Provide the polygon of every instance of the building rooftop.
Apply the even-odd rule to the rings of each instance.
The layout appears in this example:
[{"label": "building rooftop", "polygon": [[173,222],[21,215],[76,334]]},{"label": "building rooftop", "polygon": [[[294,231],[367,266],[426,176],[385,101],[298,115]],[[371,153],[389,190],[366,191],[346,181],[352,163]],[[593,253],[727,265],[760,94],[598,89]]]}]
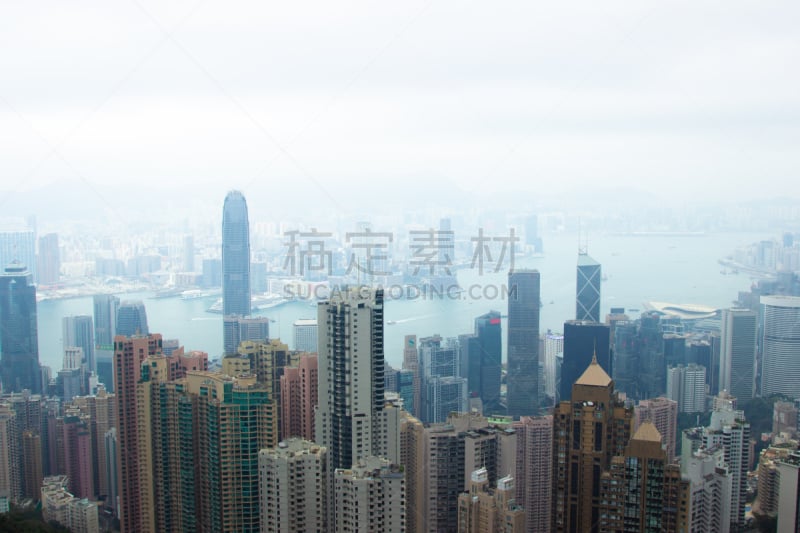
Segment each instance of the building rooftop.
[{"label": "building rooftop", "polygon": [[661,443],[662,437],[660,433],[653,423],[649,420],[643,422],[633,436],[632,440],[647,441],[656,442]]},{"label": "building rooftop", "polygon": [[612,380],[611,378],[600,365],[597,361],[596,356],[593,356],[592,361],[585,371],[575,383],[575,385],[601,386],[606,387],[611,384]]}]

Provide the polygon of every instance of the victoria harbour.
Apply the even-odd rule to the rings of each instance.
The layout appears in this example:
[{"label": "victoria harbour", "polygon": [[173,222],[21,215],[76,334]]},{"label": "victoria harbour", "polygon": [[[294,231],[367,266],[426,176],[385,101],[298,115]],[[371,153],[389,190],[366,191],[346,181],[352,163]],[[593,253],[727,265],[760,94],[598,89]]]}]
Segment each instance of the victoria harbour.
[{"label": "victoria harbour", "polygon": [[[646,301],[665,301],[682,304],[701,304],[721,308],[730,306],[739,291],[748,289],[753,281],[748,274],[723,271],[717,261],[728,256],[735,248],[765,239],[775,239],[776,235],[765,233],[711,233],[688,236],[672,235],[596,235],[590,239],[589,253],[603,265],[602,317],[613,307],[623,307],[633,319]],[[506,312],[507,269],[495,272],[493,264],[481,274],[477,269],[458,270],[459,285],[466,291],[440,298],[420,296],[407,299],[390,299],[386,301],[385,358],[392,366],[399,366],[402,359],[403,336],[412,334],[422,337],[438,334],[447,337],[472,332],[474,318],[490,310]],[[203,350],[214,359],[222,354],[222,315],[206,312],[217,298],[153,298],[153,292],[119,294],[121,299],[141,299],[145,302],[150,332],[160,332],[165,339],[176,338],[189,350]],[[565,320],[575,318],[575,266],[578,235],[553,233],[544,236],[544,253],[542,257],[516,257],[514,268],[534,268],[541,272],[541,330],[561,331]],[[61,336],[61,319],[67,315],[92,315],[92,297],[80,297],[71,299],[47,300],[38,303],[40,360],[53,369],[60,368],[63,355]],[[270,337],[279,338],[293,347],[292,324],[299,318],[316,318],[315,303],[307,300],[296,300],[257,313],[271,318]]]}]

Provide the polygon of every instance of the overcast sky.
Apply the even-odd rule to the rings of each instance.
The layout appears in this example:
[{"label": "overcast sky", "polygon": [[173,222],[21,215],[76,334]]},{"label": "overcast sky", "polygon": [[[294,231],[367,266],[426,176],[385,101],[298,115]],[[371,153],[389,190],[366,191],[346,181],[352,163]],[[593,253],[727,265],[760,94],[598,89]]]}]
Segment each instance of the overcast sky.
[{"label": "overcast sky", "polygon": [[631,188],[673,201],[678,194],[734,200],[748,197],[800,196],[800,81],[800,2],[648,1],[559,2],[525,1],[282,2],[121,0],[111,1],[3,0],[0,13],[0,191],[25,191],[65,178],[91,191],[110,183],[142,184],[154,189],[223,198],[229,188],[243,188],[250,201],[311,197],[345,205],[352,198],[385,195],[398,188],[474,194],[483,189],[519,193],[559,195],[581,188]]}]

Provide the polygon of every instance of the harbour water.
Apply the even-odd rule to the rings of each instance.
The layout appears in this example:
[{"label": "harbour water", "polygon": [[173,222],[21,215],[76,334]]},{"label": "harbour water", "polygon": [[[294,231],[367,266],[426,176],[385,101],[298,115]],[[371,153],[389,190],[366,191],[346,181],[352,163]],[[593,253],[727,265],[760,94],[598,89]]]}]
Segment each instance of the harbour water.
[{"label": "harbour water", "polygon": [[[729,255],[736,247],[777,236],[763,233],[723,234],[686,236],[596,235],[591,238],[589,254],[601,264],[604,276],[601,311],[604,317],[611,307],[642,310],[643,302],[651,300],[678,303],[694,303],[720,307],[729,307],[739,291],[747,289],[753,281],[746,273],[722,274],[718,260]],[[390,365],[399,366],[402,359],[403,335],[429,336],[437,333],[445,337],[472,332],[474,318],[492,309],[507,313],[507,302],[503,288],[507,283],[507,270],[493,273],[493,264],[481,274],[475,269],[458,270],[459,284],[468,290],[451,297],[388,300],[385,307],[385,356]],[[142,299],[145,303],[150,331],[160,333],[166,338],[177,338],[186,348],[207,351],[213,359],[222,352],[222,315],[205,312],[218,297],[187,299],[175,298],[153,299],[150,292],[120,295],[121,299]],[[541,330],[561,331],[565,320],[574,318],[577,250],[577,236],[573,234],[544,235],[544,257],[516,258],[515,268],[535,268],[541,272]],[[92,297],[41,301],[38,306],[40,361],[56,372],[62,365],[62,318],[67,315],[92,314]],[[292,347],[292,323],[299,318],[316,318],[316,308],[307,301],[294,301],[258,313],[272,319],[270,337],[279,337]]]}]

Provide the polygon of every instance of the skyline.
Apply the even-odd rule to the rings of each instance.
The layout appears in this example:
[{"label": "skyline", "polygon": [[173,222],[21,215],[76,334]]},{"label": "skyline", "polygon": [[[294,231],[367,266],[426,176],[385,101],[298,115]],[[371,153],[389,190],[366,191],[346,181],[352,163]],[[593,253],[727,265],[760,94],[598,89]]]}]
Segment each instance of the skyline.
[{"label": "skyline", "polygon": [[[334,212],[351,212],[356,203],[377,196],[396,208],[415,196],[425,203],[448,192],[459,198],[527,197],[534,202],[601,190],[630,191],[654,204],[800,196],[791,149],[798,125],[798,75],[788,68],[799,47],[791,21],[800,8],[789,1],[720,11],[714,4],[602,4],[471,6],[419,1],[391,7],[355,2],[344,8],[310,2],[289,6],[257,6],[247,2],[223,6],[187,2],[166,6],[137,2],[114,8],[90,1],[69,10],[51,2],[48,6],[7,6],[0,28],[14,53],[0,59],[0,153],[4,162],[0,205],[18,195],[65,179],[75,183],[83,197],[123,210],[132,207],[109,192],[112,182],[207,201],[235,187],[259,204],[262,198],[282,198],[281,209],[297,209],[309,201]],[[385,198],[383,183],[402,183],[407,190]]]}]

